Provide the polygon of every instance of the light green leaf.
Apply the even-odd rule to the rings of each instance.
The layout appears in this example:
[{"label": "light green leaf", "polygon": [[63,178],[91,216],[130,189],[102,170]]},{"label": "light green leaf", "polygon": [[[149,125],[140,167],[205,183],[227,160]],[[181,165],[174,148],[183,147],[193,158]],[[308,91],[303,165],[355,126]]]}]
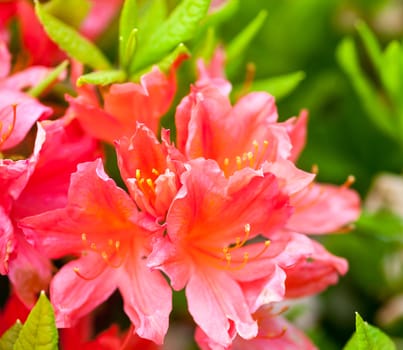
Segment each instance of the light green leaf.
[{"label": "light green leaf", "polygon": [[237,70],[241,61],[240,57],[241,58],[252,40],[258,32],[264,23],[267,16],[267,11],[263,10],[249,23],[249,25],[245,28],[227,45],[226,50],[226,59],[228,63],[227,68],[227,73],[230,75]]},{"label": "light green leaf", "polygon": [[29,315],[19,334],[15,344],[12,350],[57,350],[58,346],[58,334],[55,322],[53,309],[44,292],[41,292],[39,299]]},{"label": "light green leaf", "polygon": [[256,91],[265,91],[271,94],[278,100],[284,97],[292,92],[299,84],[305,77],[305,73],[302,71],[298,71],[292,73],[275,77],[270,78],[263,80],[257,80],[252,83],[251,90]]},{"label": "light green leaf", "polygon": [[137,24],[137,0],[125,0],[121,13],[120,17],[119,26],[119,56],[120,62],[124,68],[134,53],[134,48],[132,43],[130,43],[131,48],[128,50],[129,41],[134,41],[130,38],[136,34],[132,34]]},{"label": "light green leaf", "polygon": [[83,63],[95,69],[106,69],[110,68],[110,64],[104,55],[95,45],[81,35],[73,28],[54,17],[46,12],[38,0],[35,0],[35,11],[46,32],[53,41],[70,56]]},{"label": "light green leaf", "polygon": [[395,138],[395,129],[393,125],[393,117],[389,111],[380,99],[375,89],[371,84],[362,71],[355,46],[353,40],[350,38],[345,38],[337,48],[337,56],[339,63],[349,77],[361,101],[363,107],[374,123],[381,130],[391,137]]},{"label": "light green leaf", "polygon": [[65,60],[51,71],[46,77],[35,86],[28,90],[27,93],[33,97],[38,97],[53,83],[57,80],[60,75],[67,67],[69,63],[67,60]]},{"label": "light green leaf", "polygon": [[215,26],[225,21],[231,17],[237,10],[239,6],[240,0],[229,0],[227,1],[226,1],[222,7],[221,7],[216,11],[209,14],[203,24],[205,26],[203,27]]},{"label": "light green leaf", "polygon": [[391,41],[388,45],[384,53],[382,63],[380,74],[382,79],[383,84],[390,97],[394,99],[397,102],[401,97],[401,93],[400,86],[402,77],[401,66],[400,62],[402,53],[400,44],[396,41]]},{"label": "light green leaf", "polygon": [[396,347],[392,340],[384,333],[377,328],[368,324],[368,323],[364,321],[358,313],[356,313],[356,331],[342,350],[396,350]]},{"label": "light green leaf", "polygon": [[[179,44],[177,48],[170,53],[160,61],[154,64],[159,67],[160,70],[164,72],[168,72],[174,62],[181,56],[190,56],[190,52],[187,47],[183,44]],[[131,82],[132,81],[138,81],[142,75],[150,71],[152,67],[150,66],[140,71],[130,77]]]},{"label": "light green leaf", "polygon": [[43,5],[46,12],[62,21],[67,24],[73,27],[78,28],[82,22],[88,14],[91,8],[91,2],[88,0],[51,0]]},{"label": "light green leaf", "polygon": [[356,25],[357,30],[363,42],[371,60],[376,70],[379,72],[382,67],[382,52],[379,44],[377,39],[366,23],[362,21],[358,21]]},{"label": "light green leaf", "polygon": [[140,34],[140,40],[142,43],[146,43],[157,29],[160,24],[166,19],[168,11],[167,7],[166,0],[150,0],[145,3],[143,7],[139,10],[140,14],[139,16],[138,27]]},{"label": "light green leaf", "polygon": [[22,328],[22,324],[18,319],[17,322],[11,327],[1,336],[0,341],[0,350],[12,350],[15,343]]},{"label": "light green leaf", "polygon": [[83,75],[78,78],[76,82],[77,86],[81,86],[85,84],[89,84],[105,86],[114,83],[120,83],[126,81],[126,73],[122,70],[111,70],[107,71],[101,71],[93,72]]},{"label": "light green leaf", "polygon": [[199,39],[199,45],[193,50],[195,58],[202,58],[205,62],[209,62],[213,55],[217,46],[217,40],[215,32],[214,27],[209,27],[205,33],[204,37]]},{"label": "light green leaf", "polygon": [[130,73],[133,73],[160,60],[180,44],[192,38],[200,22],[206,14],[211,0],[183,0],[174,10],[168,18],[160,25],[147,42],[142,42],[142,44],[138,49],[135,59],[130,66]]}]

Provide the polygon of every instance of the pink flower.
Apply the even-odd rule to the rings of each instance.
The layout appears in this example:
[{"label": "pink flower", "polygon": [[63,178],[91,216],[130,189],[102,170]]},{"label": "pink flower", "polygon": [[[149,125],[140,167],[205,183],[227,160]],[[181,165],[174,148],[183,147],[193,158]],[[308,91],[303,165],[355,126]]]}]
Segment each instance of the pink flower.
[{"label": "pink flower", "polygon": [[124,136],[129,136],[133,135],[136,129],[137,122],[143,123],[155,133],[157,133],[161,117],[166,113],[170,106],[176,91],[176,82],[174,68],[171,71],[168,76],[163,73],[155,66],[151,72],[144,74],[141,78],[140,83],[134,83],[130,82],[122,84],[113,84],[107,88],[102,92],[103,106],[100,105],[94,94],[92,94],[89,87],[85,87],[77,98],[66,97],[70,104],[70,113],[79,120],[85,130],[90,134],[99,139],[112,143],[116,140]]},{"label": "pink flower", "polygon": [[43,122],[42,126],[38,123],[38,130],[33,154],[27,159],[14,160],[8,159],[0,159],[0,187],[5,190],[0,195],[1,236],[0,241],[0,274],[7,274],[18,296],[28,305],[33,305],[36,299],[36,294],[41,290],[46,289],[51,277],[51,265],[47,258],[38,252],[32,245],[33,241],[28,242],[18,226],[19,220],[30,215],[35,215],[48,210],[64,206],[67,199],[67,193],[70,176],[79,162],[93,159],[98,152],[97,144],[94,139],[84,135],[76,122],[69,122],[64,119],[56,121]]},{"label": "pink flower", "polygon": [[223,94],[220,88],[214,83],[208,84],[206,83],[192,89],[189,95],[184,98],[178,107],[175,118],[177,130],[177,146],[187,159],[202,157],[215,160],[227,176],[235,175],[237,171],[246,168],[258,170],[263,168],[265,172],[269,172],[282,179],[283,187],[291,186],[293,191],[303,188],[312,181],[314,175],[299,170],[289,158],[291,154],[292,145],[287,128],[277,121],[278,117],[274,98],[266,93],[251,93],[243,97],[232,107],[228,96]]},{"label": "pink flower", "polygon": [[[289,191],[291,202],[294,212],[286,226],[289,230],[309,234],[320,234],[338,231],[346,231],[346,227],[357,219],[360,214],[360,199],[357,192],[349,188],[354,181],[354,177],[350,176],[342,186],[337,186],[328,184],[312,183],[305,187],[295,191]],[[285,124],[289,133],[293,148],[292,147],[291,159],[295,161],[298,157],[304,146],[306,137],[307,119],[307,114],[304,110],[299,117],[289,119]],[[284,178],[290,177],[285,173],[282,174]]]},{"label": "pink flower", "polygon": [[346,260],[335,256],[329,253],[322,245],[312,239],[311,242],[313,249],[309,257],[303,258],[292,266],[284,267],[287,275],[286,284],[286,296],[289,298],[297,298],[320,293],[330,285],[336,284],[338,281],[339,275],[345,275],[348,269],[348,264]]},{"label": "pink flower", "polygon": [[56,315],[57,327],[70,327],[80,317],[88,313],[104,301],[118,288],[124,300],[124,309],[134,326],[138,335],[161,344],[168,327],[168,318],[171,307],[171,290],[159,271],[151,271],[146,265],[146,258],[151,250],[151,238],[161,228],[143,213],[139,212],[132,199],[105,174],[101,160],[90,163],[83,163],[78,166],[77,172],[72,175],[66,207],[24,219],[22,224],[26,233],[37,238],[39,249],[50,258],[57,258],[70,254],[83,254],[79,258],[68,263],[56,274],[52,281],[50,291]]},{"label": "pink flower", "polygon": [[[195,321],[214,341],[227,347],[230,343],[235,331],[242,337],[247,339],[255,337],[257,333],[257,325],[251,315],[250,306],[258,307],[258,298],[262,303],[280,299],[284,276],[281,269],[276,268],[276,258],[284,249],[286,243],[278,241],[272,248],[268,241],[245,245],[249,240],[263,233],[268,235],[282,226],[290,214],[287,197],[280,193],[274,175],[250,175],[245,168],[244,176],[227,180],[215,162],[200,159],[189,163],[190,169],[181,175],[182,186],[174,199],[167,216],[166,222],[167,236],[157,242],[149,259],[149,266],[160,268],[169,276],[174,289],[179,290],[185,287],[189,310]],[[261,294],[266,285],[270,291],[265,291],[266,298]]]},{"label": "pink flower", "polygon": [[[10,75],[11,65],[11,56],[5,43],[0,40],[0,152],[9,149],[19,144],[26,136],[37,120],[45,119],[52,114],[51,108],[43,105],[35,99],[22,92],[25,89],[33,86],[39,83],[50,73],[51,69],[40,66],[34,66]],[[64,76],[63,72],[59,77],[61,80]]]},{"label": "pink flower", "polygon": [[169,144],[169,134],[167,130],[163,130],[163,139],[161,144],[157,139],[154,133],[143,124],[138,124],[134,134],[129,140],[126,136],[115,143],[118,158],[118,162],[121,175],[125,182],[132,197],[140,209],[154,216],[159,222],[163,222],[170,205],[180,186],[179,181],[178,174],[183,171],[183,166],[178,162],[171,161],[171,154],[175,153],[175,149],[173,145]]},{"label": "pink flower", "polygon": [[259,328],[257,336],[252,339],[244,339],[238,336],[234,340],[231,346],[227,347],[223,347],[213,341],[199,328],[196,331],[196,341],[202,350],[264,350],[268,349],[273,350],[313,350],[317,349],[316,347],[303,332],[299,330],[283,317],[273,312],[272,305],[266,305],[258,310],[253,316],[257,321]]}]

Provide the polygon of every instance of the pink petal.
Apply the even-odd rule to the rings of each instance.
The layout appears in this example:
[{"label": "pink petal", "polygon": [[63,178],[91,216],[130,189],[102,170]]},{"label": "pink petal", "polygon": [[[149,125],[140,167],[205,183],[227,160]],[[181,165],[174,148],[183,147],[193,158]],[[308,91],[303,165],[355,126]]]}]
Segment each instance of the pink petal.
[{"label": "pink petal", "polygon": [[102,31],[106,30],[111,21],[117,14],[122,4],[122,0],[91,0],[92,4],[91,9],[89,13],[82,24],[80,28],[80,32],[87,37],[93,40],[102,33]]},{"label": "pink petal", "polygon": [[256,338],[249,340],[245,340],[239,337],[235,339],[231,350],[242,350],[246,349],[251,350],[286,350],[317,350],[316,347],[305,334],[290,323],[283,317],[270,314],[270,308],[262,308],[254,315],[259,321],[259,332]]},{"label": "pink petal", "polygon": [[65,206],[67,202],[67,196],[70,179],[71,174],[76,171],[76,167],[80,163],[93,160],[99,155],[98,143],[92,138],[83,132],[77,121],[63,118],[55,121],[47,121],[42,124],[46,133],[46,139],[39,154],[38,163],[24,190],[20,195],[18,200],[14,205],[14,216],[20,218],[38,214],[45,211]]},{"label": "pink petal", "polygon": [[9,217],[2,206],[0,206],[0,220],[1,224],[0,229],[0,274],[5,275],[9,272],[9,262],[11,253],[14,251],[15,247],[14,227]]},{"label": "pink petal", "polygon": [[176,91],[176,87],[174,71],[168,77],[157,68],[153,67],[152,71],[142,76],[140,84],[131,83],[117,84],[112,84],[108,92],[104,94],[104,108],[106,112],[112,115],[122,124],[122,128],[130,128],[119,136],[130,136],[132,133],[128,130],[135,130],[136,126],[136,122],[141,122],[148,126],[155,134],[158,130],[160,119],[168,110],[171,104]]},{"label": "pink petal", "polygon": [[172,306],[172,292],[166,281],[159,271],[151,271],[146,265],[146,260],[142,257],[142,253],[139,250],[138,255],[133,254],[126,262],[121,272],[118,282],[118,286],[124,301],[124,310],[134,325],[136,333],[141,337],[151,340],[159,344],[162,344],[169,325],[169,316]]},{"label": "pink petal", "polygon": [[42,254],[36,250],[33,246],[28,243],[20,230],[16,234],[17,241],[16,252],[16,257],[11,260],[9,265],[10,267],[8,276],[18,297],[29,307],[32,307],[35,303],[37,299],[37,295],[43,290],[47,290],[50,281],[52,276],[52,266],[49,260]]},{"label": "pink petal", "polygon": [[341,229],[345,226],[357,220],[360,213],[360,200],[359,195],[355,191],[344,186],[337,187],[333,185],[319,184],[314,183],[301,191],[291,196],[291,203],[294,208],[294,212],[287,224],[288,229],[309,234],[319,234],[333,232]]},{"label": "pink petal", "polygon": [[[41,104],[34,99],[24,94],[17,91],[8,90],[0,91],[0,119],[3,127],[0,133],[4,134],[9,126],[12,127],[12,131],[9,137],[2,143],[0,143],[0,150],[10,149],[20,143],[25,137],[37,120],[48,117],[52,114],[52,109]],[[12,105],[16,105],[16,117],[15,124],[12,123],[13,115]]]},{"label": "pink petal", "polygon": [[[71,327],[81,317],[85,315],[94,309],[108,298],[116,288],[117,271],[105,264],[99,254],[90,254],[86,256],[68,263],[64,265],[58,273],[54,277],[51,283],[50,290],[51,301],[54,307],[57,327],[60,328]],[[74,270],[78,267],[80,275],[85,277],[85,279],[79,276]]]},{"label": "pink petal", "polygon": [[[0,39],[0,79],[4,79],[3,78],[7,77],[10,71],[11,67],[11,55],[5,42]],[[4,10],[2,8],[0,12]],[[0,23],[0,28],[1,26],[1,21]],[[0,84],[1,84],[1,80],[0,80]]]},{"label": "pink petal", "polygon": [[217,48],[212,58],[210,63],[206,65],[201,58],[197,62],[198,74],[198,78],[195,85],[199,88],[210,85],[217,87],[221,94],[225,96],[229,96],[232,88],[231,84],[225,77],[225,69],[224,65],[225,61],[225,51],[221,48]]},{"label": "pink petal", "polygon": [[82,97],[73,98],[66,95],[66,100],[70,103],[69,114],[78,119],[82,127],[87,133],[96,138],[111,143],[123,136],[126,132],[130,133],[134,132],[134,128],[125,126],[127,130],[122,130],[122,125],[116,118],[103,110],[92,102]]},{"label": "pink petal", "polygon": [[[21,71],[16,73],[8,77],[0,82],[0,88],[18,90],[23,90],[30,87],[34,86],[41,82],[53,69],[45,67],[39,66],[33,66]],[[63,79],[65,75],[63,72],[60,76],[60,79]]]},{"label": "pink petal", "polygon": [[38,123],[38,129],[35,141],[33,153],[29,159],[13,161],[6,159],[0,159],[0,187],[5,191],[0,193],[0,204],[10,211],[13,204],[13,202],[17,200],[24,189],[35,168],[38,161],[40,151],[45,140],[45,133],[42,127]]},{"label": "pink petal", "polygon": [[287,127],[290,138],[291,139],[292,147],[290,159],[295,162],[298,158],[300,154],[305,146],[306,141],[307,127],[308,114],[307,110],[302,110],[298,118],[290,118],[283,124]]},{"label": "pink petal", "polygon": [[329,253],[325,248],[313,240],[312,243],[314,250],[312,254],[294,265],[286,269],[287,278],[286,283],[286,293],[288,297],[293,298],[316,294],[322,291],[331,285],[336,284],[339,278],[339,275],[344,275],[348,269],[348,264],[346,260],[335,256]]},{"label": "pink petal", "polygon": [[134,203],[125,191],[116,186],[115,182],[105,174],[101,160],[99,159],[93,162],[79,164],[77,173],[72,174],[68,197],[68,203],[66,208],[53,210],[39,215],[26,218],[21,221],[25,234],[37,241],[41,248],[48,257],[55,258],[60,257],[66,254],[80,252],[88,248],[82,238],[83,233],[87,234],[91,242],[104,244],[110,239],[127,239],[129,232],[138,231],[140,223],[138,211]]},{"label": "pink petal", "polygon": [[236,330],[241,337],[249,339],[257,335],[257,324],[252,318],[243,294],[239,285],[224,273],[205,269],[207,270],[199,270],[191,275],[190,279],[186,288],[186,293],[189,311],[197,324],[212,339],[223,346],[227,346],[231,343],[230,326],[230,320],[234,322]]}]

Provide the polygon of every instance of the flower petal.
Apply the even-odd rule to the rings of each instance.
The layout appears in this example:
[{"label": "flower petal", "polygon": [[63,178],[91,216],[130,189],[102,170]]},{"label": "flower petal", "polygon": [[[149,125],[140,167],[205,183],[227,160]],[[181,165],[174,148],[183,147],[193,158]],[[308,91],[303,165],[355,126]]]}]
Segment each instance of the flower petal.
[{"label": "flower petal", "polygon": [[[98,254],[89,253],[89,254],[77,260],[70,262],[63,266],[59,272],[53,278],[50,289],[51,300],[54,307],[57,327],[60,328],[71,327],[78,319],[91,311],[107,299],[113,292],[116,288],[116,280],[118,275],[115,269],[107,266]],[[80,277],[74,270],[78,268],[81,276],[85,276],[85,278]]]},{"label": "flower petal", "polygon": [[210,271],[206,270],[197,270],[191,276],[186,289],[186,293],[189,311],[195,321],[207,335],[222,346],[227,346],[231,343],[230,326],[230,320],[234,322],[236,330],[241,337],[248,339],[255,337],[257,333],[257,324],[252,318],[247,304],[240,286],[223,272]]},{"label": "flower petal", "polygon": [[122,295],[124,302],[124,309],[126,313],[135,327],[135,331],[140,337],[149,339],[161,345],[169,326],[169,314],[172,308],[172,293],[168,284],[159,271],[152,271],[146,265],[146,261],[139,252],[137,256],[132,254],[121,270],[118,282],[118,287]]}]

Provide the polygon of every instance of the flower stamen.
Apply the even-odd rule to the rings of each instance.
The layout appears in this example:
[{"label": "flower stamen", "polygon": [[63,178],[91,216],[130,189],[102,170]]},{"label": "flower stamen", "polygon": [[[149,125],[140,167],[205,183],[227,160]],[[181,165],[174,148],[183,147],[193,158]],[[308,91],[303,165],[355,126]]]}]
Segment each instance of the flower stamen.
[{"label": "flower stamen", "polygon": [[8,125],[7,130],[3,133],[2,134],[3,128],[3,122],[0,121],[0,146],[11,136],[12,132],[14,129],[16,122],[16,114],[17,104],[13,104],[11,105],[13,112],[12,120],[11,123]]}]

